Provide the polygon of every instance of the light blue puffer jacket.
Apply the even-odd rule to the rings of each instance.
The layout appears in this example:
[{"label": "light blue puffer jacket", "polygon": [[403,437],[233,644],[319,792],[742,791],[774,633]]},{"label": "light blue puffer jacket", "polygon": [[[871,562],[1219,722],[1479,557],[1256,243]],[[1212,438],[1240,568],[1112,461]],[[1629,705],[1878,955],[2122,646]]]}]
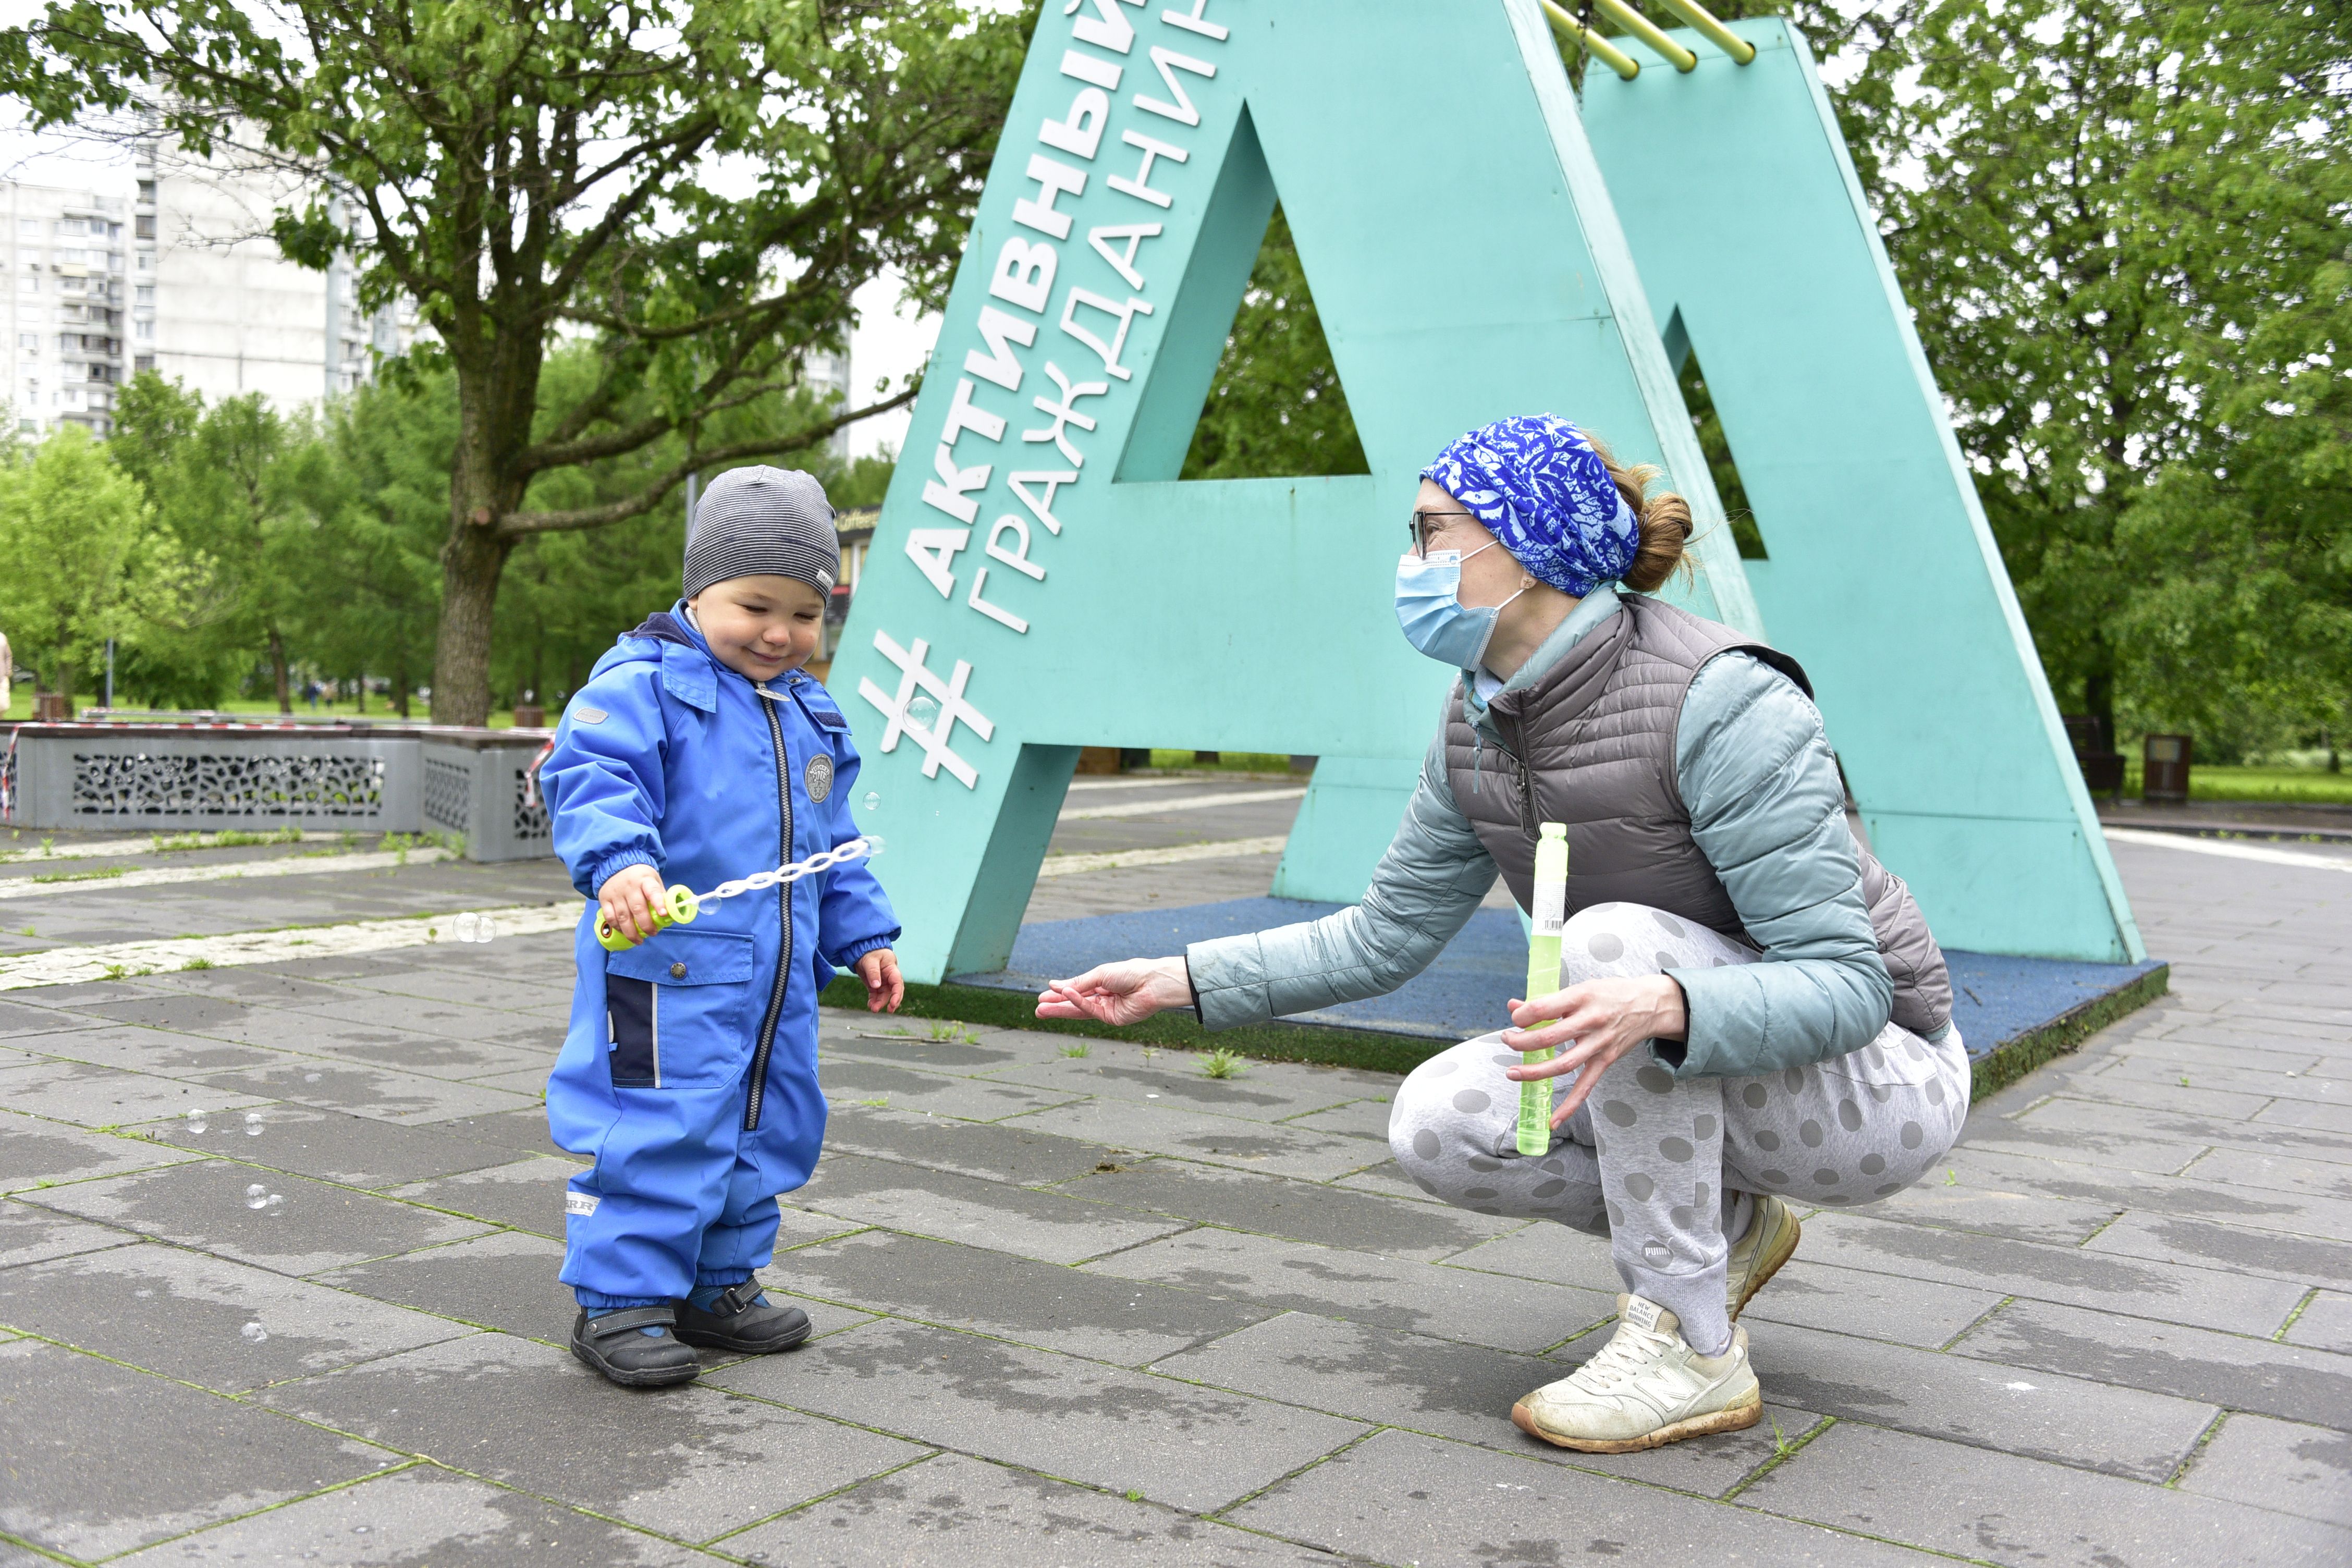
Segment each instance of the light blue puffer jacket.
[{"label": "light blue puffer jacket", "polygon": [[[1842,1055],[1865,1045],[1886,1025],[1893,990],[1862,893],[1859,858],[1843,818],[1844,795],[1816,707],[1786,676],[1737,651],[1716,658],[1690,682],[1677,734],[1677,781],[1696,844],[1715,869],[1765,962],[1676,974],[1690,1004],[1688,1041],[1659,1058],[1681,1076],[1752,1076]],[[1494,882],[1497,870],[1449,788],[1442,723],[1402,823],[1361,903],[1318,921],[1193,944],[1186,954],[1203,1023],[1214,1030],[1391,992],[1427,966],[1470,918]],[[1623,610],[1613,585],[1589,595],[1500,690],[1532,686],[1585,636]],[[1489,741],[1499,745],[1474,693],[1467,706]]]}]

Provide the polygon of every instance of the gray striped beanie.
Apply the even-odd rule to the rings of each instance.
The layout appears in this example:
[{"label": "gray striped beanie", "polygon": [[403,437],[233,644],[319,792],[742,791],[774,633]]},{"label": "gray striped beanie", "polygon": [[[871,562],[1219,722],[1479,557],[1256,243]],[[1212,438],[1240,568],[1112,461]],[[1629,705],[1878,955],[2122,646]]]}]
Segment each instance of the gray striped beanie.
[{"label": "gray striped beanie", "polygon": [[818,480],[807,473],[760,465],[730,469],[716,478],[698,498],[690,524],[683,573],[683,596],[689,599],[714,584],[752,574],[780,575],[810,584],[830,595],[840,566],[840,542],[832,521],[834,512]]}]

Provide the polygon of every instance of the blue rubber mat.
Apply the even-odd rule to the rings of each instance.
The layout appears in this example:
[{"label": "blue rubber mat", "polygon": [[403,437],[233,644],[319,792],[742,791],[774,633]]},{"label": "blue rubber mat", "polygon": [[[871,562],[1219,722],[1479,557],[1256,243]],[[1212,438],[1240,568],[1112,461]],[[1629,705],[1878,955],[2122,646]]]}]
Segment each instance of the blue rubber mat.
[{"label": "blue rubber mat", "polygon": [[[1343,905],[1258,898],[1024,925],[1005,971],[952,976],[956,984],[1036,991],[1050,978],[1073,976],[1098,963],[1123,958],[1180,953],[1191,942],[1318,918]],[[1527,942],[1515,912],[1481,909],[1430,969],[1387,995],[1293,1016],[1293,1021],[1456,1041],[1508,1024],[1506,1005],[1524,983]],[[1974,1058],[2137,979],[2159,964],[2104,964],[1947,951],[1955,990],[1954,1020]]]}]

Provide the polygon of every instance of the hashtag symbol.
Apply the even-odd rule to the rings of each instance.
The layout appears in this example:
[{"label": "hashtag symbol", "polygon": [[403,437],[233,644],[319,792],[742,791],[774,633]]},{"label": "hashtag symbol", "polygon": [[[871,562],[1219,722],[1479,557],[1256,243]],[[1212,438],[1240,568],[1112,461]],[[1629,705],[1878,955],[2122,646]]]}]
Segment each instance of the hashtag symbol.
[{"label": "hashtag symbol", "polygon": [[[884,632],[877,631],[873,646],[901,672],[895,695],[886,690],[870,678],[860,679],[859,693],[884,714],[888,721],[877,750],[887,753],[895,750],[902,735],[911,737],[924,751],[922,772],[926,778],[935,778],[942,766],[968,788],[976,786],[977,772],[950,747],[952,727],[961,722],[985,742],[992,738],[993,723],[969,702],[963,694],[973,667],[959,659],[946,680],[926,666],[930,645],[922,637],[914,638],[911,647],[902,647]],[[908,710],[919,690],[935,699],[939,712],[927,723],[909,715]]]}]

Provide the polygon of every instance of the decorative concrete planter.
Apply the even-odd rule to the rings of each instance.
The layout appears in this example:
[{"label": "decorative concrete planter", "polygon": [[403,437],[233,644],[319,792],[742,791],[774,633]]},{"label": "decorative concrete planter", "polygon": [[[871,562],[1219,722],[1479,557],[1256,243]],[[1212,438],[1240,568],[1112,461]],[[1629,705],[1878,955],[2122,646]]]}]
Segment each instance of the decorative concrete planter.
[{"label": "decorative concrete planter", "polygon": [[548,738],[547,732],[432,727],[419,731],[422,782],[420,813],[425,828],[465,835],[469,859],[503,862],[551,853],[551,826],[544,801],[527,789],[526,773]]},{"label": "decorative concrete planter", "polygon": [[546,740],[545,733],[449,728],[351,725],[21,723],[10,727],[0,778],[5,781],[8,826],[29,829],[164,830],[280,829],[462,833],[473,860],[512,860],[549,853],[551,837],[544,806],[525,801],[524,773]]}]

